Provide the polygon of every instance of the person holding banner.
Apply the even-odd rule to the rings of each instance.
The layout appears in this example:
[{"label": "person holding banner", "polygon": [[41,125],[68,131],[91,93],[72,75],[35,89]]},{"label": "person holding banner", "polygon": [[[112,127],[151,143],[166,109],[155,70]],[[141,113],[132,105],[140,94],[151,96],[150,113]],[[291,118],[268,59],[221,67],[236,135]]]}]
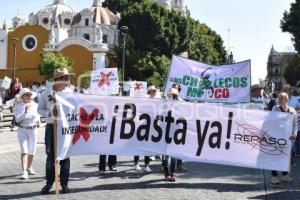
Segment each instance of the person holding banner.
[{"label": "person holding banner", "polygon": [[106,170],[105,171],[106,167],[106,159],[108,156],[108,166],[111,171],[117,171],[116,165],[117,163],[117,156],[115,155],[100,155],[99,158],[99,175],[103,175],[104,174]]},{"label": "person holding banner", "polygon": [[[44,194],[48,194],[51,189],[55,179],[55,167],[54,142],[54,123],[53,119],[57,116],[58,112],[57,109],[53,109],[55,104],[54,105],[55,100],[54,95],[55,92],[63,92],[72,93],[73,91],[68,87],[69,83],[69,71],[65,68],[59,68],[54,71],[54,82],[52,88],[48,88],[42,92],[39,102],[38,107],[38,111],[40,115],[46,118],[45,139],[46,152],[47,156],[46,163],[46,185],[42,188],[41,193]],[[62,193],[69,193],[68,183],[69,179],[70,167],[70,158],[65,159],[60,161],[61,168],[60,171],[60,181]]]},{"label": "person holding banner", "polygon": [[[295,112],[300,111],[300,104],[297,97],[292,95],[292,89],[291,85],[287,84],[283,85],[283,87],[282,91],[286,93],[287,93],[287,94],[289,98],[288,102],[288,106],[289,106],[295,109],[297,111]],[[292,153],[292,159],[293,157],[292,161],[294,161],[296,152],[297,140],[296,140],[294,144],[293,150]]]},{"label": "person holding banner", "polygon": [[15,116],[15,120],[18,125],[18,138],[20,146],[21,152],[21,161],[23,172],[22,179],[27,179],[29,175],[35,175],[35,172],[31,166],[33,161],[33,158],[36,152],[37,144],[37,136],[38,130],[37,130],[40,121],[40,117],[37,111],[38,106],[35,102],[31,100],[32,92],[27,88],[23,88],[20,92],[20,98],[22,99],[22,103],[16,105]]},{"label": "person holding banner", "polygon": [[[167,155],[163,155],[162,161],[164,172],[165,179],[163,180],[168,181],[174,182],[176,181],[176,177],[175,170],[176,172],[177,159],[173,157],[171,157]],[[167,99],[170,100],[178,100],[178,90],[175,88],[170,88],[167,94]]]},{"label": "person holding banner", "polygon": [[[293,118],[293,125],[292,132],[290,138],[290,140],[294,141],[296,139],[297,133],[297,128],[298,130],[297,123],[297,117],[295,109],[289,106],[288,105],[289,97],[287,93],[283,92],[279,94],[278,99],[279,105],[273,107],[272,111],[287,112],[292,114]],[[272,176],[271,183],[274,184],[279,184],[278,173],[277,171],[272,170]],[[289,182],[293,181],[292,177],[290,176],[289,172],[282,172],[283,176],[281,179],[281,180]]]}]

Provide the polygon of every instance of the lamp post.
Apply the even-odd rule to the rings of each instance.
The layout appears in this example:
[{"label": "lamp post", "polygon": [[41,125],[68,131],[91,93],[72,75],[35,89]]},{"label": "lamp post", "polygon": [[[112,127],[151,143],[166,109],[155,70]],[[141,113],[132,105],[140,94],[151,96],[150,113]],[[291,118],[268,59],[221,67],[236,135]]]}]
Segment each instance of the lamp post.
[{"label": "lamp post", "polygon": [[13,41],[14,52],[13,56],[14,60],[13,61],[13,77],[15,80],[16,76],[16,49],[17,43],[19,39],[18,38],[14,38],[12,39]]},{"label": "lamp post", "polygon": [[122,36],[123,42],[122,57],[122,78],[123,86],[124,88],[125,72],[125,52],[126,36],[129,28],[126,26],[121,26],[120,28]]}]

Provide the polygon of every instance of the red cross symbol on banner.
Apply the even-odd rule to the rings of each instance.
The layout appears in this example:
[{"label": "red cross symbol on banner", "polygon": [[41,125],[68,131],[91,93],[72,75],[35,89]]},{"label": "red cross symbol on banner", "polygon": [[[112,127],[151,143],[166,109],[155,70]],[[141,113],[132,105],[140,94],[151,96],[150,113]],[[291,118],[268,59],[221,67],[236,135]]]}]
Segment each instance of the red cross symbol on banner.
[{"label": "red cross symbol on banner", "polygon": [[141,90],[142,83],[136,83],[134,90]]},{"label": "red cross symbol on banner", "polygon": [[104,85],[110,86],[110,83],[109,78],[112,74],[112,72],[110,72],[106,74],[102,72],[100,72],[101,79],[100,80],[98,84],[98,86],[99,88],[103,86]]},{"label": "red cross symbol on banner", "polygon": [[73,145],[77,143],[80,138],[81,135],[86,142],[89,140],[90,136],[90,134],[88,130],[88,127],[92,121],[96,118],[99,112],[100,111],[96,108],[93,110],[91,114],[87,114],[86,110],[84,108],[80,108],[80,122],[78,130],[76,131],[72,140],[72,143]]}]

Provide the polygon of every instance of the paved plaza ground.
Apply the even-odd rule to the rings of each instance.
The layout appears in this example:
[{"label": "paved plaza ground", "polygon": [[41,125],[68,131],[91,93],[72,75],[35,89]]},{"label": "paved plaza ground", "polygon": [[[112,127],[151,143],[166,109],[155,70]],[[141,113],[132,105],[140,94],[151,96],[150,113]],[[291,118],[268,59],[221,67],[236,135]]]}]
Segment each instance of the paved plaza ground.
[{"label": "paved plaza ground", "polygon": [[163,181],[163,175],[161,172],[161,161],[154,161],[150,162],[153,172],[149,174],[143,173],[136,173],[133,168],[133,157],[118,157],[118,172],[113,172],[107,171],[104,176],[98,176],[98,166],[99,156],[80,156],[71,158],[71,170],[69,186],[71,193],[67,194],[61,194],[55,195],[53,189],[51,194],[47,195],[41,195],[40,192],[45,183],[45,154],[43,141],[44,135],[44,129],[40,127],[39,134],[39,142],[37,155],[35,156],[33,166],[38,174],[31,177],[27,180],[21,180],[21,170],[19,148],[15,131],[5,130],[0,130],[0,199],[109,199],[120,199],[124,200],[129,199],[199,199],[210,200],[227,199],[231,200],[252,199],[285,199],[289,200],[294,199],[300,199],[300,158],[297,158],[297,164],[293,169],[294,182],[290,183],[281,183],[280,186],[273,187],[270,182],[270,171],[211,164],[186,162],[185,164],[189,172],[177,174],[177,181],[174,183]]}]

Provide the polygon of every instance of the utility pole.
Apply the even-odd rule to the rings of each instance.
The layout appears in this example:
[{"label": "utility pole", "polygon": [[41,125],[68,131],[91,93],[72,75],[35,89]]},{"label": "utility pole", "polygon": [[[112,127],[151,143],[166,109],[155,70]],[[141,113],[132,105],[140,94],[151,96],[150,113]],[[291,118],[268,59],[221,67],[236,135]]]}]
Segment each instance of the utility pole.
[{"label": "utility pole", "polygon": [[16,76],[16,49],[17,43],[19,39],[18,38],[14,38],[12,39],[13,41],[14,52],[13,56],[14,60],[13,61],[13,77],[15,80]]}]

